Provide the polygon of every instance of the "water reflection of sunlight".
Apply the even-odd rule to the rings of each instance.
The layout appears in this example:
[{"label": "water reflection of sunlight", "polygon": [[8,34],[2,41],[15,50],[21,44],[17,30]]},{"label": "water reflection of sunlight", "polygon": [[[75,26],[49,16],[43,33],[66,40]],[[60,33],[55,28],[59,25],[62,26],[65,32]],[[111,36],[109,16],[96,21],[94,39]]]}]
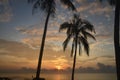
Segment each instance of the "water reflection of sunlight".
[{"label": "water reflection of sunlight", "polygon": [[57,74],[55,78],[55,80],[61,80],[61,75],[59,74]]},{"label": "water reflection of sunlight", "polygon": [[70,75],[68,74],[63,74],[59,73],[61,74],[57,73],[56,75],[55,73],[53,79],[50,80],[70,80]]}]

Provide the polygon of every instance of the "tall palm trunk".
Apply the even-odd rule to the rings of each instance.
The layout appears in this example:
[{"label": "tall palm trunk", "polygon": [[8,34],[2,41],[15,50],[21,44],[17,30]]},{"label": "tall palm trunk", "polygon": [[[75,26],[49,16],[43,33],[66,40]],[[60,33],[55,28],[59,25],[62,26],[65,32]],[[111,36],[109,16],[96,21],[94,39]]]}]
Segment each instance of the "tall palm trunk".
[{"label": "tall palm trunk", "polygon": [[45,25],[42,39],[40,52],[39,55],[38,65],[36,75],[36,80],[39,80],[39,78],[41,71],[42,58],[43,55],[44,45],[46,37],[47,30],[48,20],[49,20],[51,7],[50,6],[49,11],[47,15]]},{"label": "tall palm trunk", "polygon": [[114,41],[115,55],[116,60],[117,74],[117,80],[120,80],[120,53],[119,49],[120,51],[119,42],[119,22],[120,14],[119,16],[120,12],[120,6],[119,8],[120,1],[116,0],[117,2],[116,3],[115,12],[115,16],[114,29]]},{"label": "tall palm trunk", "polygon": [[73,64],[72,72],[72,76],[71,80],[75,80],[74,79],[75,68],[76,60],[77,48],[77,34],[76,36],[75,47],[75,51]]}]

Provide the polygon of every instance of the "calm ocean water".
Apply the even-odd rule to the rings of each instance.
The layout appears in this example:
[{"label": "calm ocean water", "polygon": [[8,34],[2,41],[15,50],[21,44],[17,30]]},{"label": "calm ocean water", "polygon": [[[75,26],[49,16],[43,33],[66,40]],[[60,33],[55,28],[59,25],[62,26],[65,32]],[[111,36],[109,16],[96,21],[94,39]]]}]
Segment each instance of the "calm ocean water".
[{"label": "calm ocean water", "polygon": [[[75,76],[75,80],[116,80],[116,74],[110,73],[103,73],[105,74],[101,73],[76,73]],[[35,76],[35,74],[29,73],[21,73],[15,74],[16,73],[12,74],[8,73],[10,74],[6,73],[8,74],[5,73],[3,74],[4,73],[0,73],[0,77],[9,77],[13,79],[14,80],[32,80],[32,76]],[[62,74],[56,73],[58,74],[53,74],[47,73],[49,74],[42,74],[41,76],[45,78],[47,80],[70,80],[71,78],[71,74]]]}]

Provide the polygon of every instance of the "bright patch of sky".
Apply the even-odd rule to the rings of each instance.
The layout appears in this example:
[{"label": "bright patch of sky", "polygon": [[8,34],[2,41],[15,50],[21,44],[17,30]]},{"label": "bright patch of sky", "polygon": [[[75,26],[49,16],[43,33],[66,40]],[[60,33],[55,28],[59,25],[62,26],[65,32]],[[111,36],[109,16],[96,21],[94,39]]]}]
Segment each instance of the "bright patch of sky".
[{"label": "bright patch of sky", "polygon": [[[39,52],[39,47],[41,40],[43,32],[46,16],[44,12],[42,11],[37,12],[36,14],[32,15],[32,5],[27,3],[27,0],[0,0],[0,44],[3,43],[0,46],[0,57],[2,54],[2,58],[0,58],[0,63],[7,63],[4,65],[5,64],[0,64],[0,67],[4,68],[5,67],[12,66],[16,66],[20,69],[22,65],[27,66],[24,62],[28,62],[28,65],[32,64],[33,61],[33,65],[30,67],[35,68],[37,64],[36,65]],[[113,35],[114,15],[114,8],[109,5],[106,1],[104,3],[100,3],[96,0],[73,0],[75,5],[77,9],[80,14],[81,18],[83,18],[89,21],[94,25],[96,32],[95,36],[97,40],[97,41],[90,42],[90,55],[88,58],[83,50],[82,55],[77,57],[77,67],[84,66],[82,67],[87,67],[91,66],[92,67],[96,67],[96,64],[99,62],[113,66],[115,66],[114,54],[113,39]],[[68,46],[67,51],[63,52],[62,43],[65,39],[66,35],[65,33],[59,33],[59,25],[65,21],[69,21],[72,17],[72,11],[68,10],[66,10],[66,7],[61,5],[60,2],[57,1],[55,2],[59,4],[57,5],[56,6],[56,14],[55,18],[51,17],[50,17],[48,26],[48,30],[46,39],[46,43],[44,52],[43,63],[43,68],[47,68],[46,64],[54,64],[54,67],[50,66],[50,68],[54,68],[57,66],[62,66],[62,68],[72,67],[72,57],[71,59],[69,52],[70,54],[71,45]],[[13,63],[15,58],[16,61],[17,59],[16,63],[22,63],[18,65],[18,66]],[[5,59],[11,59],[8,63]],[[18,61],[18,59],[22,60],[22,62]],[[81,63],[86,62],[83,64]]]}]

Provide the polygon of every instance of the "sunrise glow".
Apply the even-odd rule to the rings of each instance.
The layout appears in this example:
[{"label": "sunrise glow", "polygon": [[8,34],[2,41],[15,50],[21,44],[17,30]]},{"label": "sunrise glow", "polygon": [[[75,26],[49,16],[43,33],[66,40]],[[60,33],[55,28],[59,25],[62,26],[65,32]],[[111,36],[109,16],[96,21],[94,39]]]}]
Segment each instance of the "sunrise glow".
[{"label": "sunrise glow", "polygon": [[[43,47],[43,54],[40,58],[42,57],[41,67],[40,77],[45,78],[45,80],[69,80],[71,79],[70,75],[68,78],[68,74],[73,74],[72,73],[74,61],[74,56],[71,57],[72,47],[73,47],[72,43],[75,39],[69,39],[68,33],[69,32],[74,32],[70,30],[71,31],[62,30],[64,31],[59,31],[61,24],[66,23],[71,23],[73,18],[74,12],[62,3],[65,1],[69,1],[73,2],[73,3],[76,8],[77,14],[81,16],[80,17],[81,19],[77,22],[82,22],[79,24],[84,27],[85,25],[86,24],[80,24],[82,23],[87,20],[90,24],[94,26],[96,34],[92,33],[96,40],[91,39],[91,35],[81,30],[82,31],[80,34],[86,38],[85,34],[86,34],[90,37],[88,38],[82,39],[82,37],[79,39],[78,43],[82,43],[82,42],[86,44],[86,40],[88,40],[89,46],[89,56],[87,56],[86,52],[85,52],[83,44],[78,44],[76,54],[75,70],[75,74],[79,75],[75,77],[75,80],[96,80],[101,77],[101,79],[98,80],[116,80],[118,79],[115,79],[116,73],[116,60],[114,44],[114,23],[115,7],[110,5],[107,1],[111,1],[112,0],[0,0],[0,79],[4,73],[6,77],[7,76],[12,75],[17,76],[19,77],[20,73],[26,77],[24,78],[30,77],[26,80],[33,80],[31,76],[35,77],[38,65],[39,60],[40,51]],[[28,1],[33,1],[33,3],[37,1],[45,1],[45,4],[49,4],[53,1],[53,3],[48,9],[41,9],[41,4],[38,9],[34,9],[36,10],[32,16],[33,11],[33,5],[32,3],[28,3]],[[44,38],[43,37],[44,31],[46,24],[47,26],[47,31],[45,39],[44,46],[41,46],[42,43]],[[53,8],[51,12],[55,11],[55,15],[52,13],[49,14],[49,18],[47,15],[48,15],[47,10],[50,11],[49,8]],[[9,79],[12,80],[24,80],[26,79],[17,79],[15,76],[15,79]],[[74,55],[76,49],[74,47],[73,54]],[[103,78],[101,75],[101,73],[106,73],[107,75],[103,74]],[[79,47],[81,51],[79,56]],[[67,44],[66,40],[70,42]],[[91,77],[91,75],[94,75],[95,77]],[[29,75],[28,75],[29,72],[31,74],[33,75]],[[88,73],[87,76],[84,73]],[[46,23],[47,19],[48,18],[48,22]],[[102,3],[98,1],[103,1]],[[45,76],[41,76],[41,74],[44,75]],[[51,2],[46,2],[46,1],[50,1]],[[70,34],[75,34],[73,33],[69,33]],[[44,7],[46,8],[48,5]],[[64,45],[68,46],[64,47]],[[23,74],[27,73],[26,75]],[[98,73],[100,73],[100,74],[99,76]],[[81,33],[84,33],[83,35]],[[84,75],[82,75],[83,72]],[[9,77],[12,78],[11,76]]]},{"label": "sunrise glow", "polygon": [[56,66],[57,71],[58,70],[61,70],[63,68],[60,66]]}]

